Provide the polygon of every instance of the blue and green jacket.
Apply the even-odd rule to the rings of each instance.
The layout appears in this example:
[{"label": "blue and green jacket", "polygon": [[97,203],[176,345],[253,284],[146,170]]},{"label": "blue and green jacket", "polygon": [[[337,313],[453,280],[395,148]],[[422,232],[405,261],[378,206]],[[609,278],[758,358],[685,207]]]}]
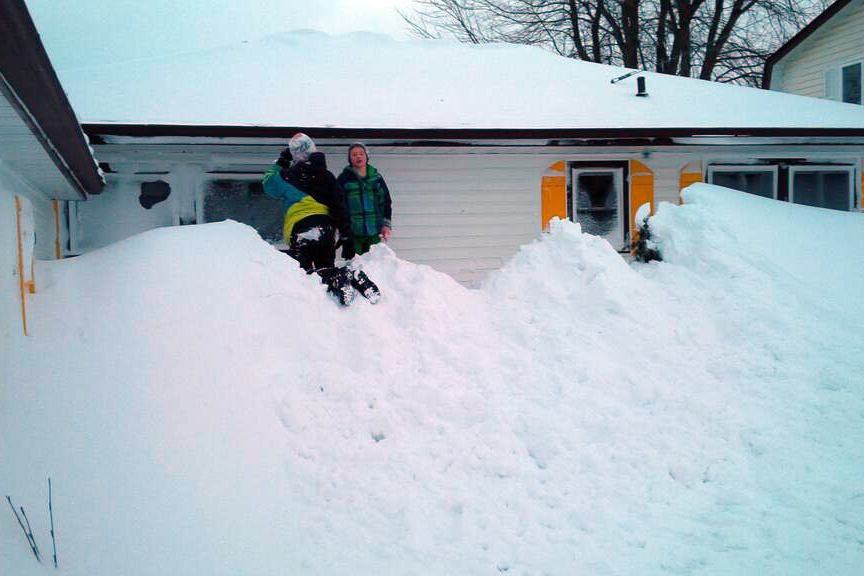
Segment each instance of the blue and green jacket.
[{"label": "blue and green jacket", "polygon": [[292,232],[297,223],[311,216],[328,216],[333,220],[342,237],[348,237],[350,233],[344,198],[332,174],[327,171],[324,165],[312,165],[307,162],[293,164],[288,168],[276,163],[265,172],[262,182],[265,193],[282,201],[286,211],[283,230],[284,241],[289,244]]},{"label": "blue and green jacket", "polygon": [[374,166],[367,165],[367,174],[365,178],[361,178],[351,166],[346,166],[337,180],[345,194],[352,234],[356,237],[372,236],[380,233],[383,226],[391,227],[392,205],[390,193],[383,177]]}]

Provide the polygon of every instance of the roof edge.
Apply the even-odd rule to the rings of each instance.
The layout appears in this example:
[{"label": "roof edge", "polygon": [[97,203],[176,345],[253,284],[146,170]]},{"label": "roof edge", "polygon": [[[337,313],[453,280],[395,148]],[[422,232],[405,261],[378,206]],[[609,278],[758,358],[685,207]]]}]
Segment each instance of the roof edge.
[{"label": "roof edge", "polygon": [[89,194],[99,194],[104,186],[104,182],[83,131],[61,85],[26,6],[23,0],[0,0],[0,79],[7,97],[42,145],[49,157],[83,199]]},{"label": "roof edge", "polygon": [[762,88],[769,89],[774,65],[779,60],[785,56],[803,42],[813,33],[844,8],[853,1],[851,0],[838,0],[827,8],[777,50],[766,59],[762,82]]},{"label": "roof edge", "polygon": [[526,129],[490,128],[351,128],[206,125],[86,123],[81,125],[93,144],[104,143],[104,138],[113,136],[150,137],[184,137],[289,139],[298,132],[304,132],[314,139],[352,139],[362,140],[385,139],[423,141],[482,140],[546,140],[591,139],[675,138],[699,136],[804,137],[864,137],[864,128],[715,127],[599,128],[532,128]]}]

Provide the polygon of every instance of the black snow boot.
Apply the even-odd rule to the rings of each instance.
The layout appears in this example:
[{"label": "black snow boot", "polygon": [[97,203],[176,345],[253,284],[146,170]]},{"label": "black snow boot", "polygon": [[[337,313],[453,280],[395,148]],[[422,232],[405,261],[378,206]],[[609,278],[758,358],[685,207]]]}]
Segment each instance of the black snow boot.
[{"label": "black snow boot", "polygon": [[352,272],[352,286],[373,304],[376,304],[380,298],[380,291],[375,283],[361,270],[357,270]]},{"label": "black snow boot", "polygon": [[353,300],[355,296],[355,289],[352,283],[352,275],[350,269],[343,267],[339,268],[331,267],[317,270],[317,272],[326,286],[329,293],[343,306],[348,306]]}]

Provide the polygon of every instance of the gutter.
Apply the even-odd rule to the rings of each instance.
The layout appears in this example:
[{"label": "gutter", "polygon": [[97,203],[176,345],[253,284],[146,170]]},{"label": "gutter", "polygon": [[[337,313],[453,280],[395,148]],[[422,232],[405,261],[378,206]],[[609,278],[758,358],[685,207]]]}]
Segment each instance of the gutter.
[{"label": "gutter", "polygon": [[99,194],[104,186],[104,182],[81,127],[51,64],[41,40],[23,0],[0,0],[0,90],[35,136],[59,170],[83,200],[87,194]]},{"label": "gutter", "polygon": [[747,137],[864,138],[864,127],[855,128],[721,127],[596,128],[466,129],[431,128],[343,128],[207,125],[130,124],[108,123],[86,123],[81,126],[94,145],[104,144],[117,137],[152,138],[176,137],[220,139],[286,140],[298,132],[303,132],[316,140],[358,140],[362,141],[385,140],[401,142],[415,146],[429,145],[440,146],[444,143],[469,145],[473,142],[498,141],[518,142],[527,141],[541,142],[547,145],[566,145],[568,141],[591,140],[613,140],[632,141],[637,140],[666,141],[675,138],[710,137]]}]

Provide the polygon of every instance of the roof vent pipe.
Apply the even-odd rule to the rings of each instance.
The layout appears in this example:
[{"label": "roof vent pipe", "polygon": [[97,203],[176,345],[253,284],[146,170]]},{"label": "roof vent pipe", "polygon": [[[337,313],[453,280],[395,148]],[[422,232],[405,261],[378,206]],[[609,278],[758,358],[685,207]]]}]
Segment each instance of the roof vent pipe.
[{"label": "roof vent pipe", "polygon": [[645,77],[639,76],[637,79],[637,92],[636,96],[643,97],[647,97],[648,93],[646,87],[646,82]]}]

